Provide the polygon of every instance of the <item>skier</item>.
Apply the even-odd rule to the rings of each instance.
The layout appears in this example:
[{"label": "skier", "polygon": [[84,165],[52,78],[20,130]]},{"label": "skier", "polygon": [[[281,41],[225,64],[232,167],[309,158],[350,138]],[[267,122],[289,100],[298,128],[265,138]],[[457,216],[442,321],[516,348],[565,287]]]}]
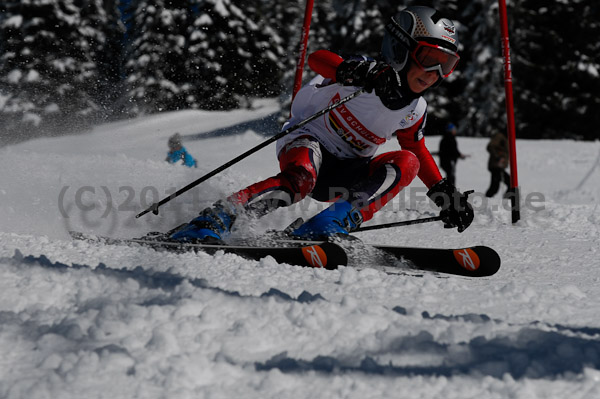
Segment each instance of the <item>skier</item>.
[{"label": "skier", "polygon": [[[279,207],[291,205],[308,196],[319,201],[333,201],[333,204],[290,232],[293,237],[311,239],[325,239],[339,234],[347,235],[364,223],[418,176],[430,190],[426,194],[440,207],[445,227],[456,227],[460,233],[471,224],[474,214],[465,194],[458,192],[454,185],[443,178],[424,142],[423,134],[426,122],[426,102],[422,96],[429,88],[437,86],[452,73],[458,62],[458,40],[453,22],[429,7],[413,6],[398,13],[387,24],[379,60],[362,57],[343,58],[327,50],[320,50],[308,56],[309,67],[320,75],[298,92],[292,104],[292,115],[283,128],[291,126],[362,87],[366,92],[279,139],[276,147],[281,173],[249,186],[203,210],[198,217],[171,234],[172,239],[184,241],[202,241],[221,240],[228,235],[237,216],[243,211],[259,217]],[[397,135],[401,150],[375,155],[377,148]]]},{"label": "skier", "polygon": [[182,144],[182,139],[180,133],[176,133],[169,138],[168,143],[169,151],[167,155],[166,161],[173,164],[180,163],[186,166],[191,167],[197,167],[197,161],[193,158]]},{"label": "skier", "polygon": [[489,142],[486,148],[489,153],[488,170],[490,171],[491,177],[490,185],[485,195],[489,198],[494,196],[499,191],[500,183],[502,181],[507,185],[507,191],[504,195],[506,198],[510,184],[510,176],[506,171],[509,161],[509,150],[507,137],[503,132],[497,131],[492,134]]},{"label": "skier", "polygon": [[446,178],[450,183],[454,185],[456,180],[456,164],[457,160],[467,158],[458,149],[458,145],[456,139],[456,135],[457,131],[456,127],[453,123],[449,123],[441,140],[439,146],[439,150],[438,154],[440,159],[440,165],[446,174]]}]

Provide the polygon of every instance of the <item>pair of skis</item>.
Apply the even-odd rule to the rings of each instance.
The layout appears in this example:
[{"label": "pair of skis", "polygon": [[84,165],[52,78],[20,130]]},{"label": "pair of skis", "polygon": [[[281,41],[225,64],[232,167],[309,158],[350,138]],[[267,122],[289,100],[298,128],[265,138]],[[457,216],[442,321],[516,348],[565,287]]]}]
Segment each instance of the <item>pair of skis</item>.
[{"label": "pair of skis", "polygon": [[129,239],[115,239],[84,234],[77,232],[70,232],[73,239],[104,243],[110,245],[143,245],[154,249],[180,252],[189,251],[199,251],[213,254],[219,251],[236,254],[245,258],[258,260],[270,256],[280,263],[316,268],[335,269],[339,266],[353,266],[360,267],[374,265],[383,266],[387,269],[397,269],[400,273],[404,270],[418,270],[472,277],[482,277],[494,275],[499,269],[501,261],[497,252],[488,246],[476,246],[454,249],[391,246],[366,244],[352,236],[347,239],[334,241],[302,241],[277,238],[268,238],[265,243],[256,243],[244,242],[237,244],[224,244],[186,243],[166,240],[160,235]]}]

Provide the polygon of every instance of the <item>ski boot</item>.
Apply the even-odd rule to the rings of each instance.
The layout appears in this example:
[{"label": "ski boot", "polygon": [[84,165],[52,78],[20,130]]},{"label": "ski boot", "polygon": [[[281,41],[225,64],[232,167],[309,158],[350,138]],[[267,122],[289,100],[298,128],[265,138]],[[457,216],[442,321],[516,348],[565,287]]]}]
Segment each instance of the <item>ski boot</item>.
[{"label": "ski boot", "polygon": [[177,241],[194,242],[222,242],[223,239],[230,234],[231,228],[236,218],[235,209],[230,205],[220,201],[209,208],[203,210],[200,215],[170,235],[170,238]]},{"label": "ski boot", "polygon": [[332,237],[339,236],[348,236],[350,232],[358,228],[363,221],[362,214],[347,201],[339,201],[336,202],[310,219],[299,227],[291,231],[290,235],[294,238],[316,240],[325,240]]}]

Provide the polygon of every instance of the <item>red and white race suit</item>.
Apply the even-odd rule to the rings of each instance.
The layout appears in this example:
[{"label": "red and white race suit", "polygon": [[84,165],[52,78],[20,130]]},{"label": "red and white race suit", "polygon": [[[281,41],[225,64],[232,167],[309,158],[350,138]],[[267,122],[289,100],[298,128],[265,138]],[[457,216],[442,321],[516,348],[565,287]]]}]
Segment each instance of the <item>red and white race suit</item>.
[{"label": "red and white race suit", "polygon": [[[334,200],[345,190],[348,199],[356,202],[364,221],[371,219],[374,213],[386,204],[418,175],[428,188],[442,179],[439,169],[425,145],[423,134],[426,118],[426,101],[421,97],[417,96],[405,106],[396,110],[387,108],[374,91],[358,96],[278,140],[277,151],[281,173],[246,188],[228,197],[229,201],[244,206],[261,214],[278,207],[290,205],[309,195],[320,201]],[[335,69],[343,59],[333,53],[320,51],[309,56],[309,64],[319,75],[297,93],[292,104],[292,116],[282,129],[287,128],[307,118],[360,88],[351,86],[343,86],[335,83]],[[401,150],[375,155],[379,147],[396,134]]]}]

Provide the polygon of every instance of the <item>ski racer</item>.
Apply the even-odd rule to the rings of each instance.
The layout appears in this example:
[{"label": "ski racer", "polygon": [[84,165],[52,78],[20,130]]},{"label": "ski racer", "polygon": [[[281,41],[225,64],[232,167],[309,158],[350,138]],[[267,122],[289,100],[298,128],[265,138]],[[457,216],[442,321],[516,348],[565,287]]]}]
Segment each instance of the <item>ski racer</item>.
[{"label": "ski racer", "polygon": [[[170,236],[173,240],[209,242],[226,238],[240,212],[246,212],[259,217],[277,208],[291,205],[308,196],[316,200],[334,203],[289,233],[294,237],[305,239],[326,239],[338,234],[347,235],[369,219],[418,176],[429,189],[427,195],[440,207],[445,227],[456,227],[460,233],[471,224],[474,214],[465,194],[461,193],[443,177],[425,144],[423,135],[426,122],[426,102],[422,96],[427,90],[438,85],[453,72],[459,60],[457,35],[453,22],[429,7],[411,6],[396,14],[386,26],[379,60],[362,57],[343,58],[327,50],[319,50],[309,56],[308,65],[319,75],[298,92],[292,103],[291,117],[283,127],[291,126],[361,88],[366,89],[364,93],[279,139],[276,147],[281,173],[251,185],[214,204]],[[377,148],[396,134],[401,150],[375,155]]]}]

